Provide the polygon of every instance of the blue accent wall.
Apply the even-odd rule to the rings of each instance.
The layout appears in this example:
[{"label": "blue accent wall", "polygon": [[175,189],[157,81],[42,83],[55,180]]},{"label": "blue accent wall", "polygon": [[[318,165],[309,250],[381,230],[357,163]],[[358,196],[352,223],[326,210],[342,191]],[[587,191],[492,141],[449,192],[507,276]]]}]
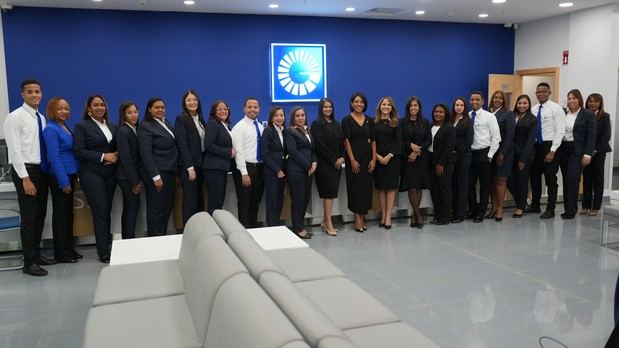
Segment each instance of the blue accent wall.
[{"label": "blue accent wall", "polygon": [[[57,95],[67,98],[72,106],[72,124],[81,117],[87,95],[98,93],[104,95],[109,103],[111,119],[117,123],[117,110],[121,100],[134,99],[143,108],[148,98],[161,95],[166,101],[167,116],[173,120],[181,109],[181,95],[188,87],[197,90],[201,97],[205,115],[214,99],[225,99],[232,108],[232,117],[235,122],[242,117],[242,103],[246,96],[256,96],[261,102],[261,120],[266,120],[270,106],[269,77],[269,46],[271,42],[310,43],[325,43],[327,47],[328,94],[334,100],[337,119],[341,119],[348,111],[348,99],[354,91],[363,91],[369,99],[367,114],[373,115],[380,96],[393,96],[402,115],[407,96],[416,95],[422,99],[425,117],[429,117],[432,106],[440,101],[450,104],[455,97],[477,89],[486,92],[488,73],[513,73],[514,32],[501,25],[281,16],[234,15],[170,12],[150,12],[79,10],[16,7],[11,12],[2,13],[11,111],[21,104],[19,85],[24,78],[36,78],[42,82],[44,95],[42,110],[50,97]],[[305,103],[310,119],[316,118],[316,103]],[[285,105],[287,111],[294,105]]]}]

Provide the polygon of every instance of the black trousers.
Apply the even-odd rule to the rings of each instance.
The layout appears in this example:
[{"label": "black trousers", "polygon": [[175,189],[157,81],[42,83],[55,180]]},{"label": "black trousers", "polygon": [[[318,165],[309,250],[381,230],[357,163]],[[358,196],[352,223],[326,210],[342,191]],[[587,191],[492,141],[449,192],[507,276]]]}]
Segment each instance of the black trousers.
[{"label": "black trousers", "polygon": [[247,168],[248,174],[251,180],[251,187],[242,187],[242,177],[240,171],[236,167],[233,171],[233,178],[235,183],[237,198],[238,218],[242,225],[248,228],[254,228],[258,227],[257,217],[259,209],[259,205],[261,201],[264,189],[263,167],[262,163],[257,164],[247,163]]},{"label": "black trousers", "polygon": [[171,171],[160,171],[160,175],[163,182],[163,186],[160,192],[156,191],[153,180],[146,180],[147,227],[149,237],[150,236],[162,236],[167,234],[167,228],[169,219],[174,203],[176,182],[175,179],[175,172]]},{"label": "black trousers", "polygon": [[604,173],[606,153],[596,153],[592,158],[591,162],[583,171],[583,194],[582,209],[590,209],[599,210],[601,207],[604,190]]},{"label": "black trousers", "polygon": [[560,165],[563,182],[563,189],[564,207],[565,213],[572,214],[576,214],[578,209],[577,205],[579,184],[582,173],[584,168],[581,163],[581,156],[574,155],[574,147],[573,142],[566,142],[564,141],[560,148]]},{"label": "black trousers", "polygon": [[28,165],[27,163],[26,168],[30,179],[38,190],[35,196],[30,196],[26,195],[23,187],[22,180],[17,174],[14,168],[11,172],[13,182],[16,188],[20,213],[20,233],[24,263],[28,266],[38,262],[40,255],[40,244],[47,210],[48,190],[48,180],[47,175],[41,172],[39,165]]},{"label": "black trousers", "polygon": [[288,185],[290,191],[291,201],[292,223],[292,228],[293,232],[298,233],[304,229],[305,225],[304,223],[305,215],[311,194],[311,189],[313,176],[308,176],[307,172],[293,171],[288,171],[287,175]]},{"label": "black trousers", "polygon": [[437,176],[434,168],[431,168],[431,173],[430,177],[431,181],[431,193],[435,218],[436,221],[441,222],[449,222],[452,216],[452,177],[454,170],[454,164],[446,164],[444,167],[443,175]]},{"label": "black trousers", "polygon": [[193,181],[189,181],[188,174],[186,168],[179,168],[178,174],[181,184],[183,193],[182,196],[182,209],[183,225],[186,224],[190,217],[196,213],[204,210],[204,193],[203,189],[204,181],[203,174],[200,168],[194,168],[196,175],[196,179]]},{"label": "black trousers", "polygon": [[61,187],[59,187],[56,177],[53,175],[49,175],[48,180],[52,197],[53,208],[52,223],[53,242],[54,254],[55,259],[69,259],[74,257],[75,253],[73,236],[74,206],[74,193],[76,174],[70,174],[69,180],[72,191],[68,194],[63,192]]},{"label": "black trousers", "polygon": [[80,172],[80,182],[91,210],[95,235],[98,257],[109,257],[110,253],[110,245],[112,241],[111,231],[111,211],[113,198],[116,187],[116,178],[112,175],[106,177],[94,172],[86,171]]},{"label": "black trousers", "polygon": [[[488,155],[489,148],[478,150],[472,150],[472,155],[470,169],[468,201],[469,203],[469,211],[475,216],[479,216],[483,217],[486,211],[489,198],[489,191],[491,179],[491,162],[487,155]],[[479,180],[479,203],[477,200],[476,184]]]},{"label": "black trousers", "polygon": [[132,188],[132,184],[126,180],[118,180],[118,184],[121,189],[123,197],[123,209],[121,218],[122,230],[121,228],[122,239],[130,239],[135,237],[135,232],[138,214],[140,207],[140,194],[133,193]]},{"label": "black trousers", "polygon": [[514,160],[512,172],[507,181],[507,185],[514,199],[517,209],[524,210],[526,207],[528,191],[529,180],[529,176],[531,165],[531,163],[525,163],[525,167],[521,170],[519,169],[518,164],[518,160]]},{"label": "black trousers", "polygon": [[278,178],[276,175],[266,174],[264,176],[266,208],[266,220],[267,226],[275,226],[280,225],[280,217],[283,204],[285,184],[285,178]]},{"label": "black trousers", "polygon": [[455,164],[454,168],[454,172],[452,176],[452,204],[454,217],[463,219],[466,215],[466,210],[469,188],[469,176],[471,161],[471,156],[464,156],[466,157],[459,158]]},{"label": "black trousers", "polygon": [[203,170],[204,181],[206,182],[207,198],[207,210],[211,215],[215,210],[222,209],[224,204],[227,182],[227,172],[218,170]]},{"label": "black trousers", "polygon": [[535,157],[531,165],[530,174],[530,178],[532,193],[532,206],[539,207],[541,198],[542,188],[541,178],[543,174],[546,183],[548,196],[548,201],[546,210],[554,212],[557,198],[558,185],[557,182],[557,173],[559,169],[560,147],[557,151],[552,162],[546,163],[544,160],[551,147],[552,143],[551,141],[546,141],[541,144],[535,144]]}]

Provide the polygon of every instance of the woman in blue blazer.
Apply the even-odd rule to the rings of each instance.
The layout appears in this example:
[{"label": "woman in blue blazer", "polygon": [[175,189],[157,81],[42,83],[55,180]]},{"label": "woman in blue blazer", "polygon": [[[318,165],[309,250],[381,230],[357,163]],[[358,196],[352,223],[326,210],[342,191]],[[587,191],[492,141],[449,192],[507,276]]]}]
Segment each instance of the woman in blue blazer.
[{"label": "woman in blue blazer", "polygon": [[263,173],[265,185],[266,217],[266,222],[268,226],[273,226],[280,225],[280,217],[283,203],[286,173],[284,160],[285,160],[286,149],[284,135],[285,114],[283,108],[279,106],[274,106],[269,113],[268,127],[264,129],[261,139],[261,151],[264,164],[264,169]]},{"label": "woman in blue blazer", "polygon": [[305,230],[304,219],[311,194],[312,179],[317,166],[317,162],[314,150],[314,144],[307,125],[307,120],[305,110],[301,107],[294,107],[290,113],[290,127],[284,131],[284,141],[289,155],[286,166],[286,172],[292,203],[292,229],[300,238],[307,239],[311,238],[311,233]]},{"label": "woman in blue blazer", "polygon": [[231,171],[236,151],[232,145],[232,141],[230,127],[230,110],[227,104],[221,100],[217,100],[212,105],[209,114],[209,120],[205,126],[205,141],[204,143],[205,155],[202,165],[207,192],[207,211],[212,214],[214,210],[221,209],[224,205],[227,182],[227,174]]},{"label": "woman in blue blazer", "polygon": [[611,130],[610,115],[604,111],[604,104],[602,94],[594,93],[587,97],[586,104],[587,109],[595,114],[597,123],[595,149],[590,165],[586,167],[583,172],[583,197],[581,214],[587,214],[590,216],[597,216],[599,210],[602,202],[604,187],[604,173],[606,153],[613,151],[609,144],[611,136]]},{"label": "woman in blue blazer", "polygon": [[139,113],[137,105],[134,102],[128,101],[121,104],[119,111],[119,126],[116,135],[117,147],[119,160],[117,168],[116,176],[123,195],[123,210],[121,219],[122,225],[122,239],[135,238],[135,229],[140,206],[140,194],[143,190],[144,171],[140,160],[137,135]]},{"label": "woman in blue blazer", "polygon": [[115,139],[116,127],[109,121],[108,108],[103,97],[98,94],[88,97],[84,112],[84,120],[76,125],[74,136],[74,153],[80,160],[80,182],[92,212],[92,216],[98,255],[101,262],[109,264],[110,254],[110,247],[112,240],[110,232],[112,202],[116,186],[116,165],[118,158]]},{"label": "woman in blue blazer", "polygon": [[147,215],[147,228],[149,236],[161,236],[167,233],[168,222],[173,206],[176,183],[175,181],[178,155],[177,148],[172,126],[165,118],[165,104],[163,99],[156,97],[148,101],[143,121],[138,130],[139,152],[148,178],[145,183],[146,191]]},{"label": "woman in blue blazer", "polygon": [[183,111],[176,117],[174,131],[179,155],[178,174],[182,187],[183,192],[182,199],[182,209],[183,223],[186,224],[187,220],[194,214],[200,211],[204,211],[204,206],[203,177],[201,169],[205,150],[205,124],[202,113],[202,108],[198,94],[194,90],[189,90],[184,93],[182,100],[182,107]]},{"label": "woman in blue blazer", "polygon": [[43,133],[46,146],[47,156],[50,166],[49,181],[53,205],[52,230],[55,261],[61,263],[74,263],[82,256],[75,251],[73,240],[73,208],[74,186],[79,166],[78,160],[73,153],[73,133],[65,123],[70,116],[70,106],[65,99],[58,97],[53,97],[48,103],[46,112],[49,119]]}]

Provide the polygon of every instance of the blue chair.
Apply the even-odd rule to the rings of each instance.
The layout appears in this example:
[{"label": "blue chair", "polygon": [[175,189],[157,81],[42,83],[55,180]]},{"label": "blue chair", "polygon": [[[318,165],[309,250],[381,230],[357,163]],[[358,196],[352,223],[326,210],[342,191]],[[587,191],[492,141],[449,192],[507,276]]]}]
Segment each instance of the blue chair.
[{"label": "blue chair", "polygon": [[[0,217],[0,233],[14,231],[20,231],[20,214],[18,210],[12,209],[0,208],[0,212],[8,212],[8,216]],[[8,256],[0,256],[0,271],[14,270],[18,270],[23,268],[24,264],[22,255],[12,255]]]}]

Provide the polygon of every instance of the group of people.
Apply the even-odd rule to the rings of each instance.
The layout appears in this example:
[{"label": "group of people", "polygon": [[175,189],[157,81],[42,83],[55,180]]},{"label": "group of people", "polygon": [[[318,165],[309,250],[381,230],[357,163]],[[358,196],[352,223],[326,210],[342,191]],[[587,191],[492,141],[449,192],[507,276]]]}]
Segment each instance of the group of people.
[{"label": "group of people", "polygon": [[[231,129],[229,105],[220,99],[213,103],[205,121],[199,95],[191,89],[182,96],[182,111],[173,125],[166,120],[166,105],[162,98],[148,100],[141,122],[137,104],[129,101],[120,105],[117,125],[111,121],[104,96],[94,95],[87,99],[82,119],[72,131],[66,123],[70,116],[69,101],[60,97],[50,98],[46,109],[47,119],[39,110],[42,95],[40,82],[26,79],[21,85],[22,106],[8,115],[4,128],[21,215],[21,235],[26,273],[39,276],[48,274],[41,266],[61,262],[73,263],[82,257],[73,246],[73,192],[78,178],[91,209],[98,255],[101,262],[108,263],[110,259],[112,201],[117,184],[123,195],[122,238],[134,238],[142,190],[145,194],[148,236],[165,235],[173,204],[177,177],[182,185],[182,215],[184,223],[195,213],[206,209],[210,213],[223,207],[226,193],[227,174],[232,171],[237,196],[238,220],[247,228],[258,227],[259,206],[265,191],[267,226],[279,225],[286,183],[290,193],[292,229],[300,238],[312,238],[303,222],[314,179],[324,208],[322,230],[332,237],[338,233],[332,222],[333,201],[338,195],[341,172],[345,171],[349,208],[354,214],[354,229],[359,232],[366,231],[365,216],[372,205],[373,189],[378,189],[381,212],[380,228],[390,229],[397,191],[407,191],[412,209],[411,227],[422,228],[424,223],[420,208],[423,189],[430,188],[434,210],[434,224],[461,223],[466,217],[480,223],[485,218],[503,219],[506,187],[513,193],[517,208],[512,217],[519,218],[526,212],[540,212],[541,178],[543,173],[548,187],[548,204],[542,218],[553,218],[556,200],[558,168],[562,170],[565,205],[564,219],[573,218],[577,210],[578,184],[584,168],[583,214],[595,215],[600,208],[603,193],[604,163],[611,131],[609,115],[604,112],[602,95],[591,94],[585,104],[579,90],[569,91],[566,112],[550,99],[550,85],[541,82],[536,89],[538,104],[533,106],[528,95],[518,96],[513,112],[508,109],[504,92],[493,93],[488,111],[483,109],[484,99],[481,92],[472,92],[468,101],[460,97],[455,99],[451,108],[444,104],[436,104],[431,110],[431,122],[424,117],[420,98],[412,97],[406,103],[404,117],[400,118],[394,100],[388,96],[380,98],[374,117],[366,115],[368,100],[362,93],[352,94],[349,103],[350,112],[340,123],[336,120],[334,102],[328,98],[320,99],[316,120],[308,127],[308,115],[304,107],[294,107],[287,117],[281,106],[271,107],[266,128],[259,120],[260,106],[256,98],[247,98],[243,105],[243,118]],[[52,195],[54,260],[42,257],[39,248],[46,212],[48,188]],[[533,190],[532,205],[526,206],[529,179]],[[486,214],[489,197],[493,205],[490,213]],[[207,193],[207,202],[203,202],[204,186]]]}]

